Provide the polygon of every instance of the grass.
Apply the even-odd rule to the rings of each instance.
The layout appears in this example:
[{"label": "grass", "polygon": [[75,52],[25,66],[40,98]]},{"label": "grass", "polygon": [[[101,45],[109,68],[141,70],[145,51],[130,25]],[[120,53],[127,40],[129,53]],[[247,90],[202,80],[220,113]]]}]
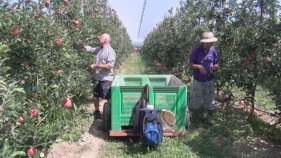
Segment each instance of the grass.
[{"label": "grass", "polygon": [[127,60],[116,70],[115,74],[157,74],[157,72],[153,69],[152,64],[148,63],[144,60],[141,58],[139,53],[133,53],[131,54],[130,54]]},{"label": "grass", "polygon": [[[268,89],[264,88],[261,86],[257,86],[255,97],[255,101],[256,107],[265,110],[269,110],[274,111],[276,110],[276,106],[274,101],[272,99],[270,95],[270,91]],[[241,90],[236,87],[237,88],[233,88],[232,91],[236,96],[239,96],[239,98],[244,98],[246,96],[244,91]]]},{"label": "grass", "polygon": [[256,103],[257,107],[261,108],[265,110],[270,110],[274,111],[276,110],[276,106],[274,101],[272,99],[270,95],[270,92],[266,89],[261,86],[258,86],[256,90],[256,95],[255,100],[256,98]]},{"label": "grass", "polygon": [[[181,137],[164,137],[163,143],[158,148],[152,149],[146,148],[142,146],[138,138],[109,138],[106,143],[102,148],[100,154],[99,154],[101,158],[110,157],[122,157],[126,158],[139,157],[146,158],[157,157],[166,158],[175,157],[179,158],[192,157],[244,157],[246,153],[247,157],[259,157],[260,153],[254,148],[259,148],[259,144],[248,143],[246,142],[238,147],[234,146],[240,141],[248,138],[271,139],[267,134],[271,135],[268,127],[258,119],[241,110],[235,109],[230,107],[224,110],[218,110],[213,113],[210,120],[213,124],[212,126],[208,126],[201,121],[202,111],[197,112],[197,115],[194,115],[192,121],[192,125],[185,136]],[[275,132],[276,136],[279,133]],[[247,148],[243,148],[245,145]]]}]

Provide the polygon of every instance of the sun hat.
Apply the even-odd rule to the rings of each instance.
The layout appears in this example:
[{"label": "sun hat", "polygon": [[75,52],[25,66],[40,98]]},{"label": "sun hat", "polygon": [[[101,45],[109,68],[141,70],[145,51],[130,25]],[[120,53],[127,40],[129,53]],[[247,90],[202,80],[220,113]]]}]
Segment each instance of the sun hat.
[{"label": "sun hat", "polygon": [[199,41],[202,43],[212,43],[217,41],[218,39],[215,37],[214,36],[212,32],[204,32],[201,40]]},{"label": "sun hat", "polygon": [[169,110],[165,110],[163,108],[160,114],[159,113],[160,122],[162,122],[162,126],[164,124],[171,128],[175,127],[176,121],[176,120],[175,116],[173,112]]}]

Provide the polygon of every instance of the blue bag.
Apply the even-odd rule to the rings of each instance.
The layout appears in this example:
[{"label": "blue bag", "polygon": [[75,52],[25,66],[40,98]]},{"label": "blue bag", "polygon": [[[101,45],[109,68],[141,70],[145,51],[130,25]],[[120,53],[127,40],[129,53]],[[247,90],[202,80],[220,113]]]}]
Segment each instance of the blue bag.
[{"label": "blue bag", "polygon": [[145,113],[143,120],[142,129],[141,127],[140,134],[140,138],[143,145],[147,146],[154,147],[158,145],[162,142],[163,138],[163,133],[162,126],[159,121],[159,112],[158,110],[144,109],[144,110],[142,109]]}]

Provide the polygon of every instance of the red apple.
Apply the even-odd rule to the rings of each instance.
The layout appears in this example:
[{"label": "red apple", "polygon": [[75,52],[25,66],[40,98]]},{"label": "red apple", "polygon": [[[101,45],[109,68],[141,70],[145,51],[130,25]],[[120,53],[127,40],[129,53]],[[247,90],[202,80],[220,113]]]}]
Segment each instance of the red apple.
[{"label": "red apple", "polygon": [[31,148],[27,150],[27,154],[30,156],[34,156],[37,152],[38,151],[34,148]]},{"label": "red apple", "polygon": [[58,46],[62,45],[62,40],[63,39],[59,38],[54,40],[56,41],[54,42],[56,46]]},{"label": "red apple", "polygon": [[62,77],[64,74],[64,70],[63,69],[59,69],[56,73],[57,77]]},{"label": "red apple", "polygon": [[63,0],[64,6],[65,6],[69,5],[69,1],[67,0]]},{"label": "red apple", "polygon": [[71,98],[68,97],[63,99],[65,100],[62,102],[64,102],[63,105],[64,108],[71,108],[72,106],[72,102]]},{"label": "red apple", "polygon": [[37,20],[39,20],[39,15],[34,15],[34,19]]},{"label": "red apple", "polygon": [[24,118],[20,117],[18,120],[19,123],[24,123]]},{"label": "red apple", "polygon": [[232,12],[230,11],[226,13],[228,17],[229,16],[232,16]]},{"label": "red apple", "polygon": [[57,12],[60,16],[62,13],[62,9],[60,7],[57,11]]},{"label": "red apple", "polygon": [[264,63],[267,64],[271,63],[272,62],[272,58],[268,56],[264,57]]},{"label": "red apple", "polygon": [[21,64],[21,66],[25,69],[29,68],[29,64],[28,61],[23,61]]},{"label": "red apple", "polygon": [[248,60],[251,61],[255,60],[257,56],[257,53],[256,52],[252,52],[248,54],[247,57]]},{"label": "red apple", "polygon": [[45,0],[45,6],[47,9],[50,5],[50,0]]},{"label": "red apple", "polygon": [[80,26],[80,22],[76,19],[74,19],[73,22],[75,28],[78,28]]},{"label": "red apple", "polygon": [[268,43],[270,44],[267,44],[267,49],[271,50],[276,46],[272,43]]},{"label": "red apple", "polygon": [[30,112],[31,116],[34,117],[38,117],[38,110],[36,109],[31,109]]},{"label": "red apple", "polygon": [[33,99],[37,99],[38,97],[38,95],[34,93],[31,95],[32,100]]},{"label": "red apple", "polygon": [[11,35],[15,37],[19,35],[21,32],[20,28],[18,27],[14,27],[13,29],[12,27],[11,34]]},{"label": "red apple", "polygon": [[25,80],[24,79],[20,79],[19,83],[18,81],[19,86],[23,86],[25,84]]}]

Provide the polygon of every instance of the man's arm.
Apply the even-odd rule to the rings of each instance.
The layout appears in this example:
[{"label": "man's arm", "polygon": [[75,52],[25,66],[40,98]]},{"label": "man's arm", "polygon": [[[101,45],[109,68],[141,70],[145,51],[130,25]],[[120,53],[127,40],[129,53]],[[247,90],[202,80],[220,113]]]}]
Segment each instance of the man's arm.
[{"label": "man's arm", "polygon": [[201,74],[207,74],[207,70],[204,68],[205,67],[199,64],[193,64],[196,62],[196,58],[197,54],[196,56],[196,50],[193,50],[190,56],[189,61],[189,67],[193,70],[199,70]]},{"label": "man's arm", "polygon": [[90,65],[90,66],[92,70],[99,69],[109,70],[113,68],[115,64],[116,58],[116,54],[112,49],[110,53],[109,51],[108,60],[106,64],[94,64]]},{"label": "man's arm", "polygon": [[113,68],[112,67],[110,64],[91,64],[90,67],[92,70],[101,69],[109,70]]},{"label": "man's arm", "polygon": [[93,54],[95,50],[96,49],[90,46],[84,46],[84,49],[88,52],[92,52]]},{"label": "man's arm", "polygon": [[205,67],[201,65],[197,64],[189,63],[190,68],[194,70],[199,70],[201,74],[206,75],[207,73],[207,71]]},{"label": "man's arm", "polygon": [[189,63],[189,67],[194,70],[198,69],[197,70],[203,69],[202,68],[203,66],[198,64],[194,64],[190,62]]},{"label": "man's arm", "polygon": [[99,47],[95,48],[90,46],[84,46],[84,50],[87,52],[90,52],[96,54],[94,55],[98,54],[98,53],[101,48]]}]

